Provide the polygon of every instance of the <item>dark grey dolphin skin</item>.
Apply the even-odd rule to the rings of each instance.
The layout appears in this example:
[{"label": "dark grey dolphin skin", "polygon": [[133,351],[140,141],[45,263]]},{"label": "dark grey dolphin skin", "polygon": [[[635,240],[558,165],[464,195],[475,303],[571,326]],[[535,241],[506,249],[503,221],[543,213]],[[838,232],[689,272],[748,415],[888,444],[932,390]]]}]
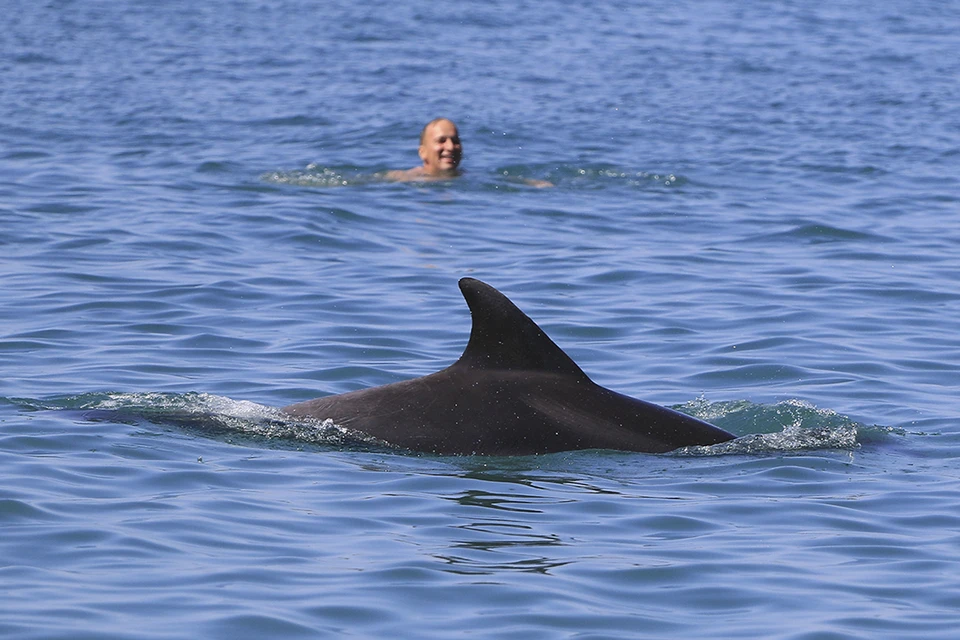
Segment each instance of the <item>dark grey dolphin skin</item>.
[{"label": "dark grey dolphin skin", "polygon": [[336,425],[361,432],[401,448],[441,454],[527,455],[582,449],[608,449],[658,453],[690,445],[710,445],[734,439],[733,435],[710,424],[666,408],[625,396],[595,384],[536,324],[498,290],[474,278],[463,278],[458,283],[471,311],[473,325],[469,341],[461,357],[447,369],[419,378],[285,406],[283,411],[293,416],[332,420]]}]

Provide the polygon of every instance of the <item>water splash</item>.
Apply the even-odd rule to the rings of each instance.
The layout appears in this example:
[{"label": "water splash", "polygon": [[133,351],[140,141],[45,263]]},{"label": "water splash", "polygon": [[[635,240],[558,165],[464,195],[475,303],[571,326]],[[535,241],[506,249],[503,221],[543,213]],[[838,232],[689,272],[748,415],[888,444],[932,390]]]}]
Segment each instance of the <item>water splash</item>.
[{"label": "water splash", "polygon": [[18,400],[17,404],[27,410],[54,410],[76,412],[85,420],[95,422],[137,423],[144,422],[181,428],[204,436],[233,441],[238,439],[257,444],[281,445],[320,445],[365,448],[385,448],[387,444],[361,433],[338,426],[331,420],[294,419],[277,408],[205,393],[177,393],[139,392],[126,393],[85,394],[48,400]]},{"label": "water splash", "polygon": [[302,170],[280,171],[267,172],[261,175],[260,179],[268,183],[293,186],[326,188],[363,185],[378,182],[383,182],[382,176],[362,172],[356,169],[323,167],[315,164],[311,164]]},{"label": "water splash", "polygon": [[690,183],[687,178],[669,171],[660,172],[654,171],[645,171],[609,166],[547,165],[530,166],[524,165],[512,165],[499,168],[498,173],[507,179],[520,179],[534,177],[542,178],[559,185],[574,185],[584,188],[602,188],[606,186],[622,186],[643,189],[661,187],[672,188],[685,186]]},{"label": "water splash", "polygon": [[735,434],[745,434],[731,441],[711,446],[698,446],[682,448],[678,453],[685,455],[753,454],[831,449],[851,450],[860,447],[859,438],[866,426],[832,410],[819,408],[805,401],[793,399],[770,405],[755,404],[745,400],[711,403],[702,398],[674,408],[712,423]]},{"label": "water splash", "polygon": [[[203,436],[232,441],[240,440],[256,446],[295,446],[312,445],[370,449],[396,449],[368,435],[335,425],[332,420],[294,419],[277,408],[205,393],[174,393],[140,392],[125,393],[86,394],[47,400],[17,399],[13,402],[26,410],[52,410],[78,412],[85,421],[104,421],[132,424],[144,422],[180,428]],[[771,405],[757,404],[742,400],[711,403],[702,397],[674,408],[737,434],[743,434],[734,440],[716,445],[686,447],[677,451],[678,455],[702,456],[756,454],[818,450],[851,450],[860,447],[862,442],[875,440],[877,433],[889,434],[891,430],[880,427],[868,427],[832,410],[819,408],[800,400],[788,400]]]}]

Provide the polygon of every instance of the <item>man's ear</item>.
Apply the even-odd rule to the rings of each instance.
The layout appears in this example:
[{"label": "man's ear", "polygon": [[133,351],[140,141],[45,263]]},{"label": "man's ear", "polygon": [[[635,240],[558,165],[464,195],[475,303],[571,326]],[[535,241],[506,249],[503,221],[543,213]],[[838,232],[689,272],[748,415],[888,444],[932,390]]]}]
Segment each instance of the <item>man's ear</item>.
[{"label": "man's ear", "polygon": [[418,156],[420,157],[421,161],[425,161],[426,159],[426,152],[424,146],[421,145],[418,149]]}]

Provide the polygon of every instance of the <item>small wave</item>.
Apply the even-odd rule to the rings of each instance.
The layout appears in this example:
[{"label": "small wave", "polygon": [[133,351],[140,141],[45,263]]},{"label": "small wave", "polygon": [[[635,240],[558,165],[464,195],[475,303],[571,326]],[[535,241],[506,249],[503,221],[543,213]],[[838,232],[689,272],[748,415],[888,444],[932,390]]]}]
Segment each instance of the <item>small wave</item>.
[{"label": "small wave", "polygon": [[851,243],[855,242],[875,244],[892,242],[891,238],[875,233],[842,228],[820,223],[805,223],[783,232],[759,235],[749,239],[748,242],[756,242],[785,241],[813,245],[831,243]]},{"label": "small wave", "polygon": [[274,446],[305,445],[342,446],[364,448],[390,448],[387,444],[363,434],[338,426],[331,420],[295,420],[277,408],[205,393],[181,393],[139,392],[126,393],[85,394],[49,400],[34,400],[18,399],[17,404],[27,410],[52,410],[76,412],[85,420],[93,422],[138,423],[142,421],[184,429],[201,435],[230,441],[241,440]]},{"label": "small wave", "polygon": [[859,448],[863,435],[877,431],[834,411],[819,408],[805,401],[793,399],[770,405],[755,404],[745,400],[711,403],[702,398],[674,407],[678,410],[714,424],[735,434],[745,434],[731,441],[716,445],[686,447],[677,452],[682,455],[752,454],[833,449],[849,450]]},{"label": "small wave", "polygon": [[500,168],[496,171],[503,177],[509,180],[519,180],[533,178],[544,179],[556,184],[577,185],[588,188],[599,188],[610,185],[621,185],[638,188],[663,187],[682,187],[689,183],[688,179],[672,172],[642,171],[605,166],[544,165],[538,166],[514,165]]},{"label": "small wave", "polygon": [[260,176],[261,180],[274,184],[325,188],[362,185],[384,181],[375,174],[363,173],[355,169],[322,167],[311,163],[304,170],[280,171],[274,171],[265,173]]},{"label": "small wave", "polygon": [[[362,433],[336,425],[332,420],[295,419],[277,408],[205,393],[138,392],[134,393],[95,393],[46,400],[6,399],[26,410],[49,410],[75,412],[85,421],[130,424],[146,422],[180,428],[203,436],[234,442],[239,441],[274,447],[311,445],[368,449],[397,449],[389,444]],[[771,405],[757,404],[744,400],[711,403],[702,398],[673,408],[737,434],[744,434],[731,441],[711,446],[692,446],[677,450],[676,455],[707,456],[737,454],[756,454],[818,450],[851,450],[887,437],[895,430],[879,427],[868,427],[832,410],[819,408],[800,400],[788,400]]]},{"label": "small wave", "polygon": [[757,454],[832,449],[851,450],[859,447],[857,439],[858,431],[854,423],[837,427],[807,428],[789,427],[778,433],[766,434],[753,434],[739,437],[734,440],[716,445],[686,447],[676,452],[681,455],[710,455]]},{"label": "small wave", "polygon": [[[612,167],[587,167],[568,165],[512,165],[498,168],[490,174],[480,171],[467,173],[472,179],[458,182],[464,184],[494,186],[498,189],[504,186],[502,182],[519,186],[538,186],[541,181],[548,185],[565,185],[589,189],[597,189],[617,185],[642,189],[683,187],[689,183],[688,179],[668,171],[661,172],[629,170]],[[263,173],[260,177],[262,181],[273,184],[320,188],[348,187],[374,184],[393,183],[385,178],[385,172],[370,172],[354,167],[325,167],[311,163],[302,170],[280,170]]]}]

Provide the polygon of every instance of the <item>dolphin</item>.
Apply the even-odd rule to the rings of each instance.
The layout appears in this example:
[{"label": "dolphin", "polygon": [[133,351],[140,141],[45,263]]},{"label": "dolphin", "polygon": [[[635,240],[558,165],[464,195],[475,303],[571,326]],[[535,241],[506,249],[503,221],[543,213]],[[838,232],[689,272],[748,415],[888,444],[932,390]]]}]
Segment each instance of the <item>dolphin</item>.
[{"label": "dolphin", "polygon": [[462,278],[458,284],[472,314],[472,328],[466,349],[455,363],[434,374],[382,386],[324,397],[282,407],[283,412],[297,418],[331,419],[339,427],[357,431],[403,449],[440,454],[489,455],[530,455],[582,449],[605,449],[660,453],[691,445],[710,445],[734,439],[734,435],[696,418],[609,390],[593,382],[568,355],[557,346],[538,325],[495,288],[474,278]]}]

